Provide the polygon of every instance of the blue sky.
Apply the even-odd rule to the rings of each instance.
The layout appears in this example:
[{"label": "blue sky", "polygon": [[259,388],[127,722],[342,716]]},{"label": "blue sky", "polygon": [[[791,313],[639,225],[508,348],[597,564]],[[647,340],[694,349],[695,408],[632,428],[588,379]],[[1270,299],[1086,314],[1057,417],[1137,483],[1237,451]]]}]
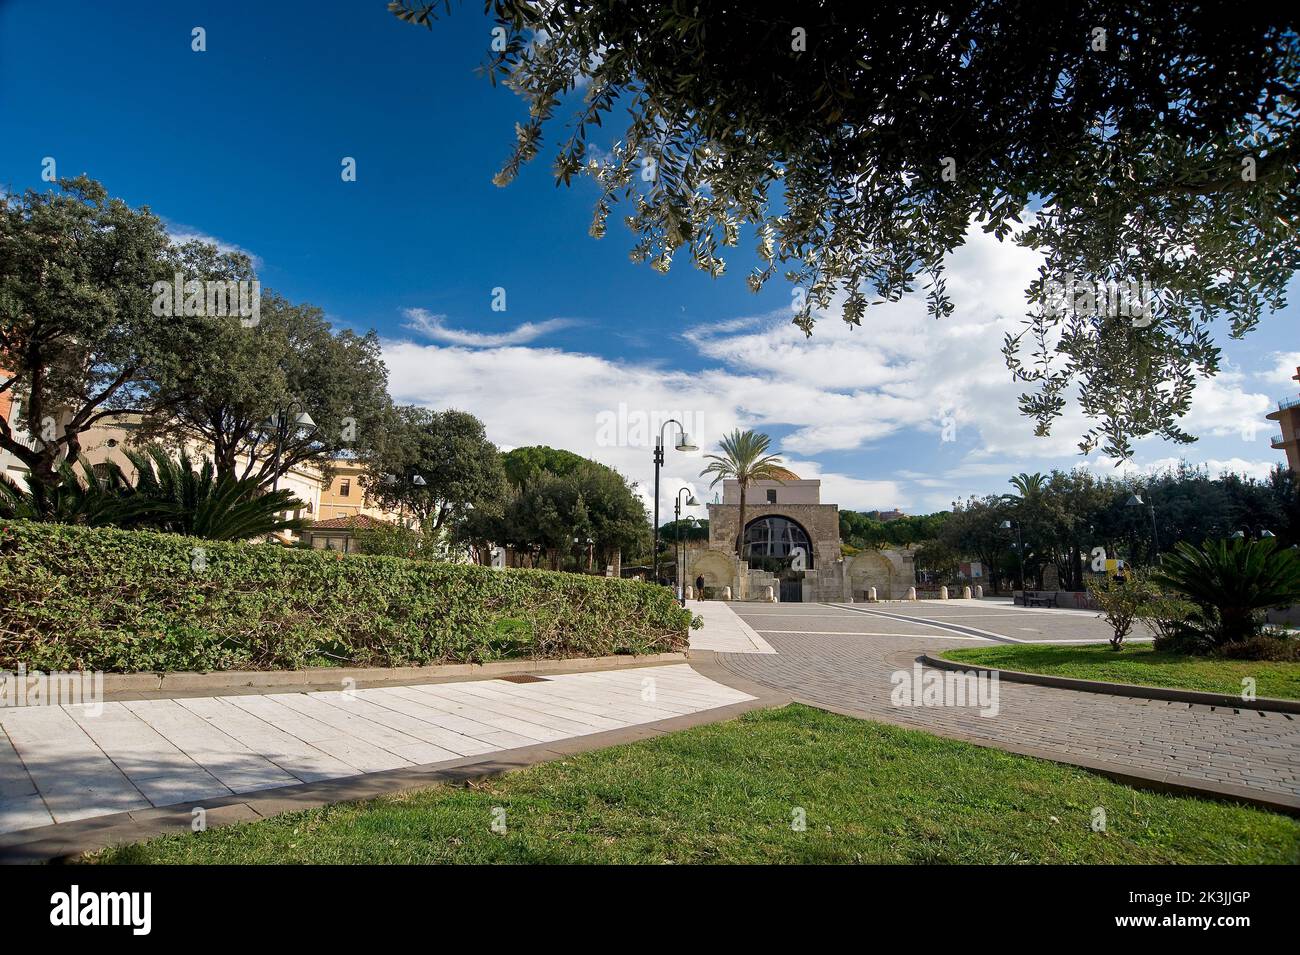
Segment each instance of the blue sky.
[{"label": "blue sky", "polygon": [[[596,190],[587,181],[556,188],[546,152],[505,190],[491,184],[524,109],[514,95],[475,74],[491,36],[479,4],[462,4],[430,32],[401,23],[374,2],[51,4],[25,0],[0,0],[0,185],[12,190],[41,186],[42,160],[52,156],[62,177],[87,172],[131,204],[148,204],[176,235],[203,235],[255,255],[264,285],[322,307],[336,325],[381,332],[395,400],[474,411],[502,447],[545,442],[595,457],[647,484],[649,455],[641,421],[680,411],[706,446],[737,425],[765,430],[798,473],[824,479],[824,500],[858,508],[899,506],[912,513],[947,507],[955,497],[1004,490],[1012,472],[1080,465],[1110,473],[1113,462],[1074,453],[1083,420],[1068,415],[1051,440],[1033,438],[999,354],[1002,333],[1018,323],[1033,257],[979,235],[950,262],[957,315],[936,324],[915,300],[880,307],[855,331],[827,314],[810,342],[789,326],[790,289],[777,279],[756,296],[743,283],[753,259],[746,243],[729,257],[727,274],[715,280],[679,261],[667,277],[628,261],[629,236],[616,212],[604,241],[586,235]],[[1152,469],[1179,459],[1261,475],[1283,456],[1267,444],[1275,425],[1262,418],[1275,400],[1300,388],[1286,379],[1300,360],[1293,305],[1245,342],[1226,345],[1226,374],[1202,388],[1187,424],[1202,441],[1182,448],[1153,439],[1139,443],[1135,467]],[[700,458],[669,452],[663,502],[681,485],[711,497],[699,479]],[[342,157],[356,158],[357,181],[340,178]],[[191,30],[206,29],[207,52],[191,50]],[[506,311],[490,308],[495,288],[506,290]],[[942,440],[945,418],[955,425],[955,440]]]}]

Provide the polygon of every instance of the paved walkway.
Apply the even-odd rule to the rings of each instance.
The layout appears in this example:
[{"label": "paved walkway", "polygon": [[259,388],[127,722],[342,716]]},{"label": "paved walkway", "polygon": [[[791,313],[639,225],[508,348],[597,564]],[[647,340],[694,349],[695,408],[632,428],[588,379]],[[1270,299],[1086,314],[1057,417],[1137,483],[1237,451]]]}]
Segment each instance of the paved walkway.
[{"label": "paved walkway", "polygon": [[687,601],[687,608],[694,614],[703,618],[704,626],[700,629],[691,631],[689,649],[722,652],[772,654],[776,652],[754,629],[732,610],[730,604],[720,601],[693,601]]},{"label": "paved walkway", "polygon": [[755,697],[710,680],[684,664],[545,676],[536,682],[516,683],[501,679],[337,691],[281,693],[108,702],[98,716],[85,706],[0,708],[0,832],[11,832],[49,824],[415,766],[424,766],[664,720],[751,700]]},{"label": "paved walkway", "polygon": [[920,605],[909,603],[849,607],[826,604],[732,604],[740,616],[777,650],[776,654],[719,654],[720,665],[755,682],[789,691],[798,698],[887,722],[1088,766],[1103,763],[1149,777],[1232,786],[1300,798],[1300,720],[1288,714],[1107,696],[1001,681],[999,714],[984,718],[977,707],[904,707],[891,705],[892,674],[911,670],[917,655],[950,647],[991,645],[998,640],[1099,642],[1106,638],[1106,626],[1092,615],[988,606]]}]

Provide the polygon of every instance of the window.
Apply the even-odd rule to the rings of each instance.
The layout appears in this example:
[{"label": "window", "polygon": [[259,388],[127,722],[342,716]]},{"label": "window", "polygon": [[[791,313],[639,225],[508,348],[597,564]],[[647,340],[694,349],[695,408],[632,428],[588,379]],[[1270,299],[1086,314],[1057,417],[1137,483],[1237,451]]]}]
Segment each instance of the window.
[{"label": "window", "polygon": [[768,489],[766,492],[767,503],[772,504],[777,503],[777,493],[775,489]]},{"label": "window", "polygon": [[813,568],[813,552],[809,536],[799,524],[780,516],[773,515],[758,518],[748,525],[745,534],[745,551],[751,567],[769,569],[769,565],[786,561],[792,557],[794,548],[803,547],[807,569]]},{"label": "window", "polygon": [[343,497],[348,497],[350,494],[350,479],[344,479],[340,481],[339,495]]}]

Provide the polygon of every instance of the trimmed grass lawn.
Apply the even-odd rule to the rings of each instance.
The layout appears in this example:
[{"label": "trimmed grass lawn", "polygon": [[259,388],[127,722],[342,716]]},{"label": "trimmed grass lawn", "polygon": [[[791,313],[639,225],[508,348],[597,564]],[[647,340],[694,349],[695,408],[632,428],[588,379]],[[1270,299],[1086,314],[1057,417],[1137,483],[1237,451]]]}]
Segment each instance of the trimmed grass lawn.
[{"label": "trimmed grass lawn", "polygon": [[1300,699],[1300,663],[1227,660],[1156,651],[1148,644],[1132,644],[1117,652],[1110,649],[1108,644],[1069,646],[1030,645],[1026,644],[947,650],[943,654],[947,659],[1027,672],[1149,686],[1158,686],[1241,695],[1244,676],[1256,679],[1256,695],[1275,698]]},{"label": "trimmed grass lawn", "polygon": [[[181,834],[100,853],[88,861],[115,863],[1291,863],[1300,862],[1300,820],[1237,805],[1135,790],[1086,771],[794,705],[522,770],[470,788],[439,787],[361,803],[331,806],[196,834]],[[1105,809],[1106,832],[1091,828],[1094,806]],[[799,808],[806,814],[806,832],[794,829]],[[504,822],[505,832],[493,831],[494,818]]]}]

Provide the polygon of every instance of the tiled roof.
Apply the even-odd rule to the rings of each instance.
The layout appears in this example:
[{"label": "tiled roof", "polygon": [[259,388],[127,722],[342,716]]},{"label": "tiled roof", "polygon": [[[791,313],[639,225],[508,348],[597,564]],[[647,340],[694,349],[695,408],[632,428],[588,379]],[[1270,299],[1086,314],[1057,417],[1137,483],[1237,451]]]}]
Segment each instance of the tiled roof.
[{"label": "tiled roof", "polygon": [[352,515],[314,522],[306,529],[310,532],[324,530],[368,530],[391,526],[386,522],[379,520],[368,515]]}]

